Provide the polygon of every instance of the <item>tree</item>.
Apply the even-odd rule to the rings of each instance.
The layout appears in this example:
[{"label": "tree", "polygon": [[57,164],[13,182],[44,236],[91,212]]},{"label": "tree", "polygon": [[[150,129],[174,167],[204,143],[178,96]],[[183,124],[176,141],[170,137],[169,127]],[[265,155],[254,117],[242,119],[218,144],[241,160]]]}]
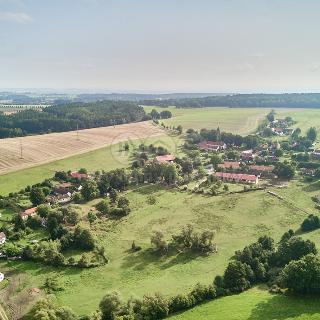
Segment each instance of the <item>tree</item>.
[{"label": "tree", "polygon": [[210,162],[213,166],[215,169],[219,166],[217,165],[223,162],[222,161],[220,157],[216,154],[213,154],[211,157]]},{"label": "tree", "polygon": [[301,129],[299,128],[297,128],[293,131],[292,136],[294,138],[298,138],[301,133]]},{"label": "tree", "polygon": [[291,237],[288,241],[284,241],[279,244],[277,255],[278,255],[278,263],[282,265],[284,265],[288,263],[293,260],[298,260],[304,256],[308,255],[309,254],[317,254],[317,250],[315,244],[309,240],[305,240],[299,237]]},{"label": "tree", "polygon": [[97,215],[94,213],[96,212],[90,211],[88,213],[88,220],[90,224],[90,225],[97,219]]},{"label": "tree", "polygon": [[283,270],[281,274],[282,285],[296,293],[303,294],[320,294],[320,285],[319,287],[320,279],[320,261],[318,257],[313,254],[310,254],[305,256],[301,259],[297,261],[291,261]]},{"label": "tree", "polygon": [[273,122],[275,118],[274,116],[274,112],[272,110],[267,116],[267,118],[269,122]]},{"label": "tree", "polygon": [[280,162],[275,165],[274,173],[280,178],[288,179],[292,179],[293,178],[295,174],[295,170],[293,166],[288,163],[285,162],[283,163]]},{"label": "tree", "polygon": [[312,214],[310,214],[303,222],[301,225],[301,230],[306,232],[309,231],[315,230],[319,228],[320,228],[320,221],[319,217]]},{"label": "tree", "polygon": [[126,208],[129,207],[130,202],[129,201],[128,199],[123,196],[121,196],[120,198],[119,196],[118,203],[118,207],[122,208]]},{"label": "tree", "polygon": [[116,190],[115,189],[111,189],[109,193],[109,197],[111,201],[111,203],[114,203],[112,204],[116,203],[116,202],[118,198],[118,194]]},{"label": "tree", "polygon": [[30,194],[30,200],[34,206],[40,205],[41,204],[45,202],[46,198],[42,188],[35,187],[37,188],[32,188]]},{"label": "tree", "polygon": [[170,111],[166,110],[162,111],[161,110],[160,115],[161,119],[167,119],[172,117],[172,113]]},{"label": "tree", "polygon": [[250,286],[250,282],[248,279],[249,273],[250,271],[249,266],[239,261],[231,261],[228,265],[225,271],[224,276],[224,281],[225,287],[233,292],[241,292],[249,288]]},{"label": "tree", "polygon": [[109,213],[110,213],[110,205],[108,200],[104,199],[102,200],[98,203],[97,203],[95,207],[96,207],[96,208],[101,214],[105,215]]},{"label": "tree", "polygon": [[153,296],[144,296],[142,303],[141,309],[140,313],[142,317],[142,319],[163,319],[167,317],[169,313],[169,306],[168,301],[165,297],[158,293],[157,293]]},{"label": "tree", "polygon": [[50,205],[46,204],[41,204],[37,207],[37,211],[38,215],[42,218],[46,218],[49,214],[51,212],[51,208]]},{"label": "tree", "polygon": [[21,216],[22,215],[16,214],[14,218],[14,231],[25,230],[26,228],[25,222],[24,221]]},{"label": "tree", "polygon": [[75,206],[69,206],[64,212],[64,217],[65,215],[66,222],[74,226],[79,222],[81,217],[80,212],[80,208]]},{"label": "tree", "polygon": [[307,134],[307,138],[313,142],[316,140],[317,135],[317,131],[315,127],[312,127],[308,129]]},{"label": "tree", "polygon": [[87,201],[91,200],[97,197],[99,192],[98,191],[98,187],[96,182],[92,180],[88,180],[84,182],[83,187],[81,190],[81,193],[84,199]]},{"label": "tree", "polygon": [[183,131],[183,129],[181,125],[178,125],[176,129],[180,135]]},{"label": "tree", "polygon": [[102,313],[102,319],[105,320],[115,320],[116,318],[117,313],[120,311],[122,303],[121,298],[118,292],[114,291],[113,292],[107,293],[102,299],[99,305],[99,308]]},{"label": "tree", "polygon": [[153,120],[154,119],[155,120],[160,119],[160,115],[158,111],[154,109],[153,108],[151,112],[150,113],[150,114]]},{"label": "tree", "polygon": [[161,251],[159,252],[166,253],[168,250],[168,245],[166,241],[162,232],[160,231],[153,231],[153,233],[151,237],[151,244],[153,244],[155,246],[156,250]]},{"label": "tree", "polygon": [[93,250],[95,246],[95,241],[93,235],[89,229],[82,228],[78,226],[79,227],[76,227],[74,234],[74,240],[76,245],[85,250]]}]

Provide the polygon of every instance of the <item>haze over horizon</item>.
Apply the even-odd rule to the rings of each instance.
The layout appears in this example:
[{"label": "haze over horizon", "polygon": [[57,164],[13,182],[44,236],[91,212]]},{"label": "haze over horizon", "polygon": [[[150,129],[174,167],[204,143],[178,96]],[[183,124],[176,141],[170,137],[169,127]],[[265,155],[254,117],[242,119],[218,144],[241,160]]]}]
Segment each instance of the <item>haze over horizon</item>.
[{"label": "haze over horizon", "polygon": [[313,0],[302,1],[294,0],[232,0],[228,1],[202,0],[165,0],[159,1],[135,0],[90,0],[45,2],[38,0],[0,0],[0,88],[50,88],[61,92],[71,88],[81,91],[104,92],[208,92],[216,93],[251,92],[320,92],[320,43],[316,41],[320,24],[318,17],[320,2]]}]

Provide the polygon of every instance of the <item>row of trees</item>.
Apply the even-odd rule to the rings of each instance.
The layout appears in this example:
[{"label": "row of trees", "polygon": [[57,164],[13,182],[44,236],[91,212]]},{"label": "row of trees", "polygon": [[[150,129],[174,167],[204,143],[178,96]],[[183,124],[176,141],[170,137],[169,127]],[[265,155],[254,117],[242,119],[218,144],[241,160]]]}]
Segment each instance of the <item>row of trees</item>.
[{"label": "row of trees", "polygon": [[141,121],[146,119],[146,115],[144,109],[136,103],[125,101],[102,101],[98,102],[85,104],[83,103],[73,103],[48,107],[41,112],[33,110],[27,110],[9,115],[0,114],[0,138],[4,138],[31,134],[35,134],[53,132],[59,132],[90,128],[105,126],[109,126],[126,123]]}]

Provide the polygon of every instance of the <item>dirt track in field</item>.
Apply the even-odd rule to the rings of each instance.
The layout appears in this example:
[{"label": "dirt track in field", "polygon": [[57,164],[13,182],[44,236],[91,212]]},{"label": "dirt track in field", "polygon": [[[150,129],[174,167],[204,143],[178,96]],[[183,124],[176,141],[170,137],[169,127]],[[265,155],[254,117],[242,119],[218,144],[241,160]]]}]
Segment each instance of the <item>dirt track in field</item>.
[{"label": "dirt track in field", "polygon": [[[105,146],[118,143],[124,141],[138,139],[160,135],[164,133],[161,129],[148,122],[135,123],[120,125],[113,127],[105,127],[81,130],[75,131],[23,137],[19,138],[0,139],[0,174],[18,170],[61,159],[101,148]],[[21,156],[21,145],[22,147],[22,159]]]}]

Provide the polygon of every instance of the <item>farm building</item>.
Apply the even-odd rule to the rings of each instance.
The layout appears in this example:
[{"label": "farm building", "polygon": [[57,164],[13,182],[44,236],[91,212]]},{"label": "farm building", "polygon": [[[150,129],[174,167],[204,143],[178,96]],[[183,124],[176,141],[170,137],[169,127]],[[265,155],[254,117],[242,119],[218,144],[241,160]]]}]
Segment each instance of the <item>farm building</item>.
[{"label": "farm building", "polygon": [[225,161],[224,163],[218,164],[218,168],[226,170],[239,170],[240,168],[240,163],[236,161]]},{"label": "farm building", "polygon": [[254,156],[253,150],[246,150],[242,152],[241,155],[241,159],[244,161],[252,161],[255,155]]},{"label": "farm building", "polygon": [[4,279],[4,274],[0,272],[0,281],[1,283]]},{"label": "farm building", "polygon": [[34,207],[27,209],[24,211],[20,213],[20,215],[23,220],[27,220],[29,216],[32,217],[36,215],[37,211],[37,207]]},{"label": "farm building", "polygon": [[260,165],[250,165],[249,168],[249,172],[254,175],[265,176],[271,176],[274,169],[274,166]]},{"label": "farm building", "polygon": [[223,172],[217,172],[213,175],[217,178],[225,181],[234,182],[239,182],[246,183],[257,184],[258,182],[258,177],[254,175],[244,174],[229,173]]},{"label": "farm building", "polygon": [[280,128],[272,128],[273,133],[277,135],[284,135],[284,129]]},{"label": "farm building", "polygon": [[171,163],[175,160],[175,156],[171,155],[164,155],[162,156],[157,156],[155,157],[155,161],[158,163]]},{"label": "farm building", "polygon": [[64,194],[58,194],[50,197],[48,200],[49,203],[57,203],[62,204],[70,202],[72,199],[72,193],[70,192],[68,192]]},{"label": "farm building", "polygon": [[72,172],[70,173],[71,177],[79,180],[86,179],[88,178],[88,174],[84,173],[81,173],[77,171]]},{"label": "farm building", "polygon": [[6,241],[6,236],[4,232],[0,232],[0,244],[4,244]]},{"label": "farm building", "polygon": [[212,151],[216,152],[221,150],[225,150],[227,146],[226,145],[224,142],[220,141],[203,141],[198,144],[199,149],[207,151]]}]

